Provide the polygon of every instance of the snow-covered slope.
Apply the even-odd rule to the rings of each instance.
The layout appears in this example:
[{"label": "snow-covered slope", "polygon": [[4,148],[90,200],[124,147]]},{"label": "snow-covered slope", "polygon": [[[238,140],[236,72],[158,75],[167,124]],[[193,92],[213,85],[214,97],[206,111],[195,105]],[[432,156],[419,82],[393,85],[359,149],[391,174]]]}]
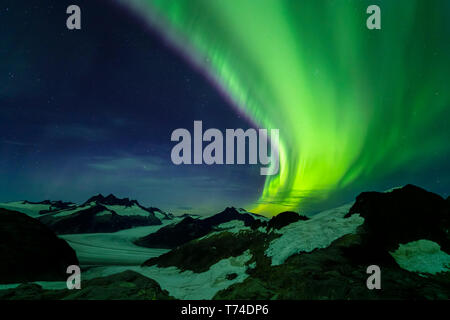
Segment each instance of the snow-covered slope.
[{"label": "snow-covered slope", "polygon": [[149,258],[158,256],[168,251],[165,249],[153,249],[136,246],[133,242],[140,237],[156,231],[171,222],[166,219],[163,224],[159,225],[138,227],[127,229],[112,233],[69,234],[59,236],[69,243],[69,244],[76,252],[81,265],[139,265]]},{"label": "snow-covered slope", "polygon": [[78,206],[75,206],[72,208],[61,210],[54,212],[50,212],[49,215],[51,215],[55,217],[60,217],[69,216],[80,211],[88,209],[96,205],[94,204],[96,203],[92,203],[90,204]]},{"label": "snow-covered slope", "polygon": [[274,232],[281,234],[281,236],[270,243],[269,247],[266,251],[266,255],[272,258],[272,265],[281,265],[288,257],[301,252],[310,252],[315,249],[320,248],[324,248],[330,245],[333,241],[346,234],[355,232],[357,227],[361,225],[365,220],[358,215],[354,215],[349,218],[343,218],[353,204],[348,204],[340,207],[325,211],[313,216],[310,220],[304,221],[299,221],[288,225]]},{"label": "snow-covered slope", "polygon": [[[106,208],[110,210],[115,212],[117,214],[123,216],[143,216],[145,217],[149,215],[149,211],[146,210],[142,207],[136,204],[131,205],[133,206],[126,207],[128,206],[114,205],[105,205]],[[159,213],[158,213],[161,218],[163,216]]]},{"label": "snow-covered slope", "polygon": [[[61,207],[57,204],[63,202],[47,201],[38,202],[20,201],[0,203],[0,208],[3,208],[20,212],[24,213],[31,217],[36,218],[43,214],[43,212],[47,211],[52,212],[50,211],[61,210]],[[75,209],[76,205],[72,203],[71,204],[67,203],[67,207],[74,207]]]}]

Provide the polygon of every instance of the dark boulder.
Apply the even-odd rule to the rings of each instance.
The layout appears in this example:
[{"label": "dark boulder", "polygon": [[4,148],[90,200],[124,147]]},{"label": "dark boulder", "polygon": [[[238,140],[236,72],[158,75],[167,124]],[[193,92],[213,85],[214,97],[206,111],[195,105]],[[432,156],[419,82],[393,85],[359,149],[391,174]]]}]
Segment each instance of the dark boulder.
[{"label": "dark boulder", "polygon": [[269,220],[268,225],[268,229],[281,229],[281,228],[290,224],[301,220],[304,221],[309,220],[309,218],[305,216],[299,214],[295,212],[289,211],[285,211],[275,216]]},{"label": "dark boulder", "polygon": [[412,185],[406,185],[405,187],[384,193],[374,192],[364,192],[359,195],[346,217],[358,213],[365,219],[362,228],[363,239],[364,243],[367,248],[392,251],[396,249],[400,243],[406,243],[422,239],[427,239],[438,243],[445,252],[450,253],[450,235],[448,231],[450,227],[450,203],[438,195]]},{"label": "dark boulder", "polygon": [[78,265],[78,261],[74,250],[63,240],[59,238],[47,227],[35,219],[31,218],[24,214],[19,212],[4,209],[0,209],[0,283],[15,283],[31,281],[48,281],[65,280],[67,277],[66,270],[69,265]]},{"label": "dark boulder", "polygon": [[449,273],[430,275],[426,277],[404,270],[394,264],[389,265],[380,264],[382,271],[382,290],[369,290],[366,284],[368,276],[366,271],[369,264],[362,264],[347,255],[347,250],[361,245],[361,235],[347,235],[338,239],[326,248],[318,249],[308,253],[302,253],[291,256],[281,265],[272,267],[267,257],[254,252],[256,258],[259,259],[255,269],[251,271],[249,277],[242,282],[236,283],[225,289],[218,292],[212,299],[227,300],[255,300],[259,299],[270,300],[278,299],[283,300],[403,300],[412,300],[437,299],[446,300],[450,299],[450,280]]}]

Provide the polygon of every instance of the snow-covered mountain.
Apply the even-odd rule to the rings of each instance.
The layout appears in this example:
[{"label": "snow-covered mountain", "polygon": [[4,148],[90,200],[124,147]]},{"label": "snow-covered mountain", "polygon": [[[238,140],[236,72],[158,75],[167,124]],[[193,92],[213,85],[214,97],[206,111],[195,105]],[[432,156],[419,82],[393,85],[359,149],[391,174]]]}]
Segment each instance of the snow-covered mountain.
[{"label": "snow-covered mountain", "polygon": [[151,207],[145,207],[140,205],[138,201],[126,198],[120,199],[111,194],[106,197],[100,194],[90,198],[86,201],[79,205],[67,202],[46,200],[41,202],[35,202],[23,201],[4,203],[0,204],[0,208],[18,211],[37,219],[59,234],[80,233],[113,232],[120,230],[139,226],[160,225],[162,220],[171,220],[172,216],[157,208]]},{"label": "snow-covered mountain", "polygon": [[267,218],[230,207],[227,207],[224,211],[208,217],[194,218],[190,216],[186,216],[180,222],[163,227],[156,232],[148,235],[137,240],[136,243],[141,246],[153,248],[173,248],[194,239],[202,237],[218,228],[225,223],[236,222],[241,222],[244,226],[257,228],[261,225],[263,220]]},{"label": "snow-covered mountain", "polygon": [[26,214],[31,217],[35,218],[41,216],[39,215],[45,214],[51,212],[57,212],[55,211],[74,209],[76,206],[76,204],[70,202],[56,201],[45,200],[40,202],[31,202],[26,200],[24,201],[20,201],[0,203],[0,208],[2,208],[21,212]]},{"label": "snow-covered mountain", "polygon": [[151,207],[149,208],[140,205],[138,201],[126,198],[120,199],[111,194],[106,197],[100,194],[89,199],[79,206],[69,208],[48,213],[38,218],[42,222],[51,228],[57,233],[62,234],[87,233],[108,232],[113,232],[134,227],[153,225],[160,225],[162,220],[171,219],[171,217],[160,209]]}]

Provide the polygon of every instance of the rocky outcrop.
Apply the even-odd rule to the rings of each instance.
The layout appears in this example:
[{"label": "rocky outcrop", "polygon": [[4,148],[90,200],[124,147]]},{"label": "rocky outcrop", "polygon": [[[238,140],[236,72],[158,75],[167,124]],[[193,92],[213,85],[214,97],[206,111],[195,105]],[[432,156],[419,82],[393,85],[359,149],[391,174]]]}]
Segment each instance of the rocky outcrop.
[{"label": "rocky outcrop", "polygon": [[239,256],[245,251],[249,249],[257,251],[263,244],[274,236],[268,237],[264,234],[257,231],[246,230],[238,233],[234,233],[225,231],[216,233],[201,239],[191,241],[176,248],[158,257],[152,258],[144,262],[143,266],[149,266],[156,265],[159,267],[168,267],[173,266],[183,271],[190,270],[197,273],[207,271],[213,265],[223,259]]},{"label": "rocky outcrop", "polygon": [[309,220],[309,218],[305,216],[299,214],[295,212],[289,211],[285,211],[271,218],[268,222],[268,229],[280,229],[283,227],[295,222],[300,221],[300,220],[305,221]]},{"label": "rocky outcrop", "polygon": [[41,215],[62,210],[73,208],[76,206],[74,203],[61,201],[55,201],[45,200],[41,202],[35,202],[25,201],[22,203],[27,204],[44,204],[49,205],[49,209],[47,210],[43,210],[39,211],[40,216]]},{"label": "rocky outcrop", "polygon": [[[438,243],[444,251],[448,250],[449,210],[448,201],[437,195],[411,185],[387,193],[367,192],[360,194],[345,217],[360,214],[365,220],[355,233],[347,234],[334,241],[327,248],[318,248],[310,252],[300,252],[289,257],[282,264],[274,266],[269,258],[263,254],[253,251],[256,262],[256,267],[248,270],[249,277],[242,282],[234,284],[228,288],[216,294],[215,299],[361,299],[402,299],[406,300],[429,299],[449,300],[450,296],[450,273],[444,268],[439,273],[425,274],[409,271],[400,267],[391,253],[402,244],[422,239],[426,239]],[[367,267],[371,265],[378,265],[381,269],[381,290],[368,290],[366,283],[368,276]],[[259,252],[265,252],[263,247]]]},{"label": "rocky outcrop", "polygon": [[68,300],[169,300],[173,299],[166,290],[162,290],[159,284],[152,279],[143,276],[133,271],[125,271],[114,275],[83,281],[81,290],[46,290],[36,284],[23,284],[16,288],[7,290],[0,291],[0,300],[57,300],[61,299]]},{"label": "rocky outcrop", "polygon": [[35,219],[31,218],[24,214],[19,212],[4,209],[0,209],[0,283],[16,283],[28,281],[42,281],[65,280],[67,277],[66,270],[69,265],[77,265],[78,261],[74,250],[63,240],[59,238],[47,227]]},{"label": "rocky outcrop", "polygon": [[369,290],[365,284],[369,275],[365,272],[369,264],[363,264],[351,254],[347,254],[349,249],[361,246],[361,239],[359,235],[347,235],[332,243],[328,248],[314,250],[310,253],[303,253],[294,255],[287,259],[281,266],[271,266],[269,260],[260,255],[255,268],[248,271],[249,277],[240,283],[234,284],[228,288],[217,293],[214,298],[222,300],[247,299],[334,300],[406,299],[410,300],[425,299],[439,299],[448,300],[450,296],[450,278],[448,273],[425,277],[403,270],[394,264],[386,265],[380,265],[382,272],[382,290]]},{"label": "rocky outcrop", "polygon": [[106,197],[101,194],[92,197],[87,200],[83,205],[87,205],[93,202],[100,204],[107,205],[118,205],[128,207],[130,207],[139,203],[135,200],[131,200],[128,198],[123,198],[121,199],[116,197],[112,194],[110,194]]},{"label": "rocky outcrop", "polygon": [[255,218],[246,213],[240,213],[234,208],[229,207],[217,214],[205,219],[195,219],[189,216],[185,218],[180,222],[176,224],[167,226],[162,228],[156,232],[137,240],[135,243],[140,246],[158,248],[167,248],[171,249],[195,239],[202,237],[214,230],[214,228],[220,225],[220,224],[234,220],[243,221],[246,226],[250,226],[255,222]]},{"label": "rocky outcrop", "polygon": [[450,227],[450,203],[440,196],[413,185],[406,186],[386,193],[374,192],[364,192],[359,195],[346,217],[359,213],[365,220],[361,231],[365,247],[370,248],[372,252],[377,251],[392,251],[398,248],[399,244],[425,239],[438,243],[445,252],[450,253],[450,235],[448,231]]}]

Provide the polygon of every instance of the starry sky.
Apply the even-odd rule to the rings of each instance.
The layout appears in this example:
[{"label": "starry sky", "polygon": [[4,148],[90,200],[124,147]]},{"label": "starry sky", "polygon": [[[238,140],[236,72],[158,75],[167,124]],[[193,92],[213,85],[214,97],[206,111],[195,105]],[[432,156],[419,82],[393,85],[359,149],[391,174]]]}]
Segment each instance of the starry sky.
[{"label": "starry sky", "polygon": [[[384,22],[399,25],[398,32],[373,34],[364,29],[364,2],[346,2],[347,6],[337,7],[338,2],[306,2],[264,0],[270,10],[252,8],[250,1],[214,3],[202,1],[142,1],[152,13],[152,18],[124,4],[134,1],[65,0],[17,1],[5,0],[0,6],[0,201],[49,199],[80,202],[97,193],[110,194],[139,200],[142,204],[177,213],[212,213],[229,206],[264,209],[275,204],[269,215],[287,209],[313,212],[350,201],[361,191],[386,189],[412,182],[446,197],[450,181],[448,139],[449,98],[444,86],[447,79],[450,24],[443,14],[444,1],[425,9],[417,0],[404,11],[405,3],[393,4]],[[277,127],[283,137],[281,175],[268,179],[259,175],[259,166],[175,166],[170,162],[171,132],[177,128],[192,128],[194,120],[202,120],[205,127],[226,128]],[[75,3],[82,7],[82,31],[69,31],[66,27],[66,6]],[[199,58],[209,62],[207,68],[192,60]],[[315,198],[315,189],[327,193]],[[160,20],[155,21],[154,12],[159,12]],[[436,17],[428,24],[430,14]],[[295,39],[307,40],[305,45]]]},{"label": "starry sky", "polygon": [[242,206],[256,198],[264,183],[264,178],[259,175],[259,166],[174,166],[169,158],[173,144],[169,138],[175,128],[186,128],[192,131],[194,120],[202,120],[206,128],[249,128],[253,125],[235,111],[214,86],[209,83],[204,75],[187,63],[183,57],[143,23],[115,5],[107,5],[102,1],[79,1],[82,11],[82,31],[69,31],[66,27],[66,11],[69,1],[44,1],[11,1],[8,7],[1,3],[0,14],[2,40],[0,46],[0,103],[1,107],[0,130],[0,201],[58,199],[80,202],[97,193],[110,194],[137,199],[143,204],[155,206],[178,213],[185,212],[205,213],[222,209],[227,205]]}]

